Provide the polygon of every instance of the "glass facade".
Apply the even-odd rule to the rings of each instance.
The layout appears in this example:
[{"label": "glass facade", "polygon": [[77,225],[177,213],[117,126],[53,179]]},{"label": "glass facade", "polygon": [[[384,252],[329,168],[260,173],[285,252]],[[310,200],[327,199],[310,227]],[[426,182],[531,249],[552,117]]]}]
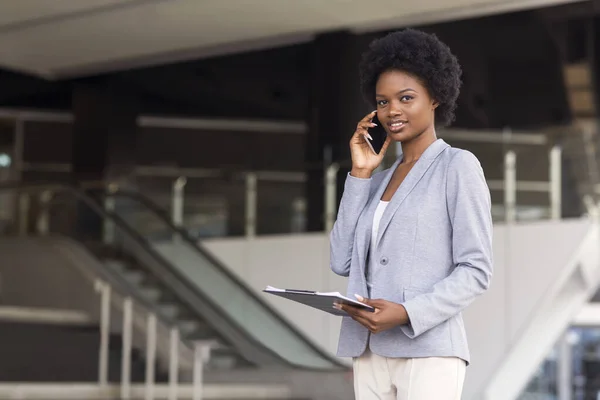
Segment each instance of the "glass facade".
[{"label": "glass facade", "polygon": [[[562,339],[557,343],[541,364],[536,372],[519,398],[519,400],[600,400],[600,327],[570,327],[565,336],[566,343],[561,343]],[[559,370],[562,356],[566,357],[568,364],[564,366],[569,369],[570,373],[564,383],[565,392],[561,395]]]}]

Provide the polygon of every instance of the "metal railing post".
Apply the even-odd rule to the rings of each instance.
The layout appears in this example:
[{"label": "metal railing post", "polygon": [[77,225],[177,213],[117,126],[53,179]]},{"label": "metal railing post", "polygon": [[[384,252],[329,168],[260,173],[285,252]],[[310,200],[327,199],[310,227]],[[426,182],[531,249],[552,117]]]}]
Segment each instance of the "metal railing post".
[{"label": "metal railing post", "polygon": [[49,231],[49,205],[53,195],[51,191],[45,190],[39,195],[39,210],[38,215],[36,221],[36,230],[38,234],[43,235],[47,235]]},{"label": "metal railing post", "polygon": [[557,373],[557,388],[558,400],[572,400],[572,394],[573,384],[572,379],[573,375],[572,362],[572,351],[571,344],[569,340],[569,330],[567,329],[560,338],[558,342]]},{"label": "metal railing post", "polygon": [[146,355],[146,361],[145,400],[154,400],[155,372],[156,351],[157,335],[157,317],[151,313],[147,317],[147,332]]},{"label": "metal railing post", "polygon": [[208,362],[210,357],[211,345],[203,342],[196,342],[194,345],[194,355],[193,378],[193,394],[192,396],[193,400],[203,400],[203,374],[204,364]]},{"label": "metal railing post", "polygon": [[246,191],[245,212],[245,234],[247,238],[255,237],[256,233],[257,209],[257,177],[256,173],[252,172],[248,172],[245,176]]},{"label": "metal railing post", "polygon": [[131,398],[131,365],[132,343],[132,331],[133,309],[133,303],[131,298],[127,297],[124,301],[123,306],[123,321],[122,344],[121,375],[121,399],[127,400]]},{"label": "metal railing post", "polygon": [[516,187],[516,156],[515,152],[511,150],[505,154],[504,167],[504,194],[505,216],[506,223],[512,223],[516,221],[516,196],[517,192]]},{"label": "metal railing post", "polygon": [[[15,119],[14,132],[13,163],[13,169],[12,167],[13,176],[10,178],[21,183],[23,175],[23,166],[24,144],[25,140],[24,121],[17,115]],[[12,207],[16,218],[13,220],[18,230],[18,235],[22,236],[26,235],[27,220],[23,208],[22,200],[26,194],[15,191],[11,197],[13,203]]]},{"label": "metal railing post", "polygon": [[[107,212],[112,214],[115,210],[116,206],[116,200],[114,195],[118,192],[118,184],[114,183],[109,183],[107,190],[108,194],[104,200],[104,207]],[[115,224],[111,218],[105,218],[103,222],[104,225],[103,230],[103,240],[105,244],[113,244],[115,240]]]},{"label": "metal railing post", "polygon": [[560,146],[553,146],[549,154],[550,162],[550,195],[551,219],[557,220],[561,219],[562,197],[562,150]]},{"label": "metal railing post", "polygon": [[110,337],[110,303],[111,289],[109,285],[99,280],[96,283],[96,288],[100,293],[101,298],[100,311],[100,340],[98,366],[98,382],[101,387],[107,386],[108,382],[109,343]]},{"label": "metal railing post", "polygon": [[325,196],[324,200],[325,202],[324,206],[325,212],[325,232],[330,232],[333,227],[336,216],[337,187],[337,174],[339,170],[339,164],[333,163],[325,169]]},{"label": "metal railing post", "polygon": [[178,385],[179,377],[178,379],[179,361],[178,359],[179,355],[179,330],[176,328],[172,328],[170,332],[170,346],[169,369],[169,381],[168,400],[177,400],[178,392]]},{"label": "metal railing post", "polygon": [[[172,189],[172,221],[175,226],[181,228],[183,227],[184,211],[184,207],[185,187],[187,183],[187,178],[184,176],[180,176],[174,181]],[[179,236],[177,232],[174,235],[173,240],[176,241]]]},{"label": "metal railing post", "polygon": [[26,192],[18,194],[19,224],[18,226],[19,232],[19,236],[27,236],[29,228],[29,223],[30,201],[30,194]]},{"label": "metal railing post", "polygon": [[15,119],[14,132],[13,163],[14,166],[13,169],[14,176],[12,178],[16,181],[22,181],[23,165],[24,146],[25,140],[25,122],[21,117],[17,116]]}]

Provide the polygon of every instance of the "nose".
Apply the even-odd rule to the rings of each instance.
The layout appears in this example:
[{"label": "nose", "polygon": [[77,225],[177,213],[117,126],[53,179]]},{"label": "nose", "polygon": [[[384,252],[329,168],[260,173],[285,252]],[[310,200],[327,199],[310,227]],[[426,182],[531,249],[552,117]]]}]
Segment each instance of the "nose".
[{"label": "nose", "polygon": [[390,117],[396,117],[402,115],[402,112],[401,105],[394,102],[395,103],[391,103],[389,113]]}]

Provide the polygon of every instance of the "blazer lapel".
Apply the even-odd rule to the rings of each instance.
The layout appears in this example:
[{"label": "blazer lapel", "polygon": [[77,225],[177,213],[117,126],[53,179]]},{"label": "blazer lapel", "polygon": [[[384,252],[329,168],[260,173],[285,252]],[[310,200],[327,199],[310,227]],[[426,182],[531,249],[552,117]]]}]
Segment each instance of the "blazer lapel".
[{"label": "blazer lapel", "polygon": [[[438,139],[428,147],[407,175],[393,196],[389,204],[383,213],[378,230],[377,245],[379,245],[381,237],[385,232],[392,218],[400,206],[424,175],[429,168],[442,151],[450,146],[442,139]],[[390,180],[395,168],[393,168],[386,180],[378,192],[376,199],[378,203]]]},{"label": "blazer lapel", "polygon": [[361,269],[361,276],[363,276],[366,269],[366,262],[371,240],[373,240],[372,235],[372,231],[374,215],[380,200],[387,186],[391,179],[394,172],[402,159],[400,157],[389,169],[383,178],[376,191],[376,192],[368,204],[364,221],[364,229],[359,230],[360,237],[358,243],[363,244],[358,247],[358,252]]}]

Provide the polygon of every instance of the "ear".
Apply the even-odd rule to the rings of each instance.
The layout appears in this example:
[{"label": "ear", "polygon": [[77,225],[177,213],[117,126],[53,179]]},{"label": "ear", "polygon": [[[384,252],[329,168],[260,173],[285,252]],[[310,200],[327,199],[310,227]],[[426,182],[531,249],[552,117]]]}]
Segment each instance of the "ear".
[{"label": "ear", "polygon": [[432,103],[433,110],[434,110],[439,106],[439,102],[435,100],[433,100]]}]

